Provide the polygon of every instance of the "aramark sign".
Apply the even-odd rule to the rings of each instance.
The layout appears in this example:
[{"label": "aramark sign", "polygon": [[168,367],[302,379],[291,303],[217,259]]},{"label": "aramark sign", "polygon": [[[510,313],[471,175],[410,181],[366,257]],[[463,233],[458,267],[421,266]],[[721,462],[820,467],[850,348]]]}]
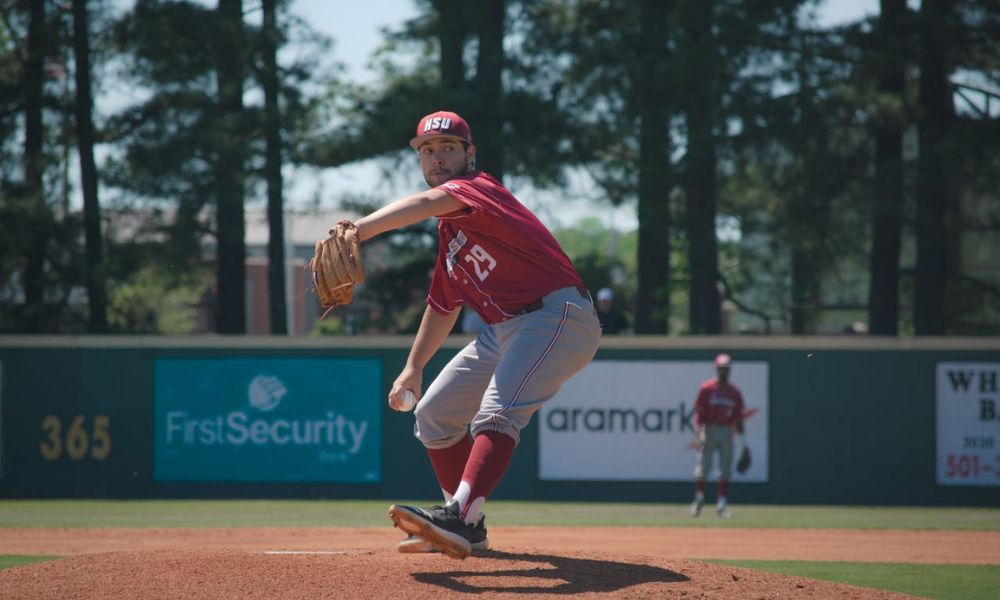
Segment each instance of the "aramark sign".
[{"label": "aramark sign", "polygon": [[[539,414],[539,477],[544,480],[692,481],[697,455],[694,430],[694,405],[701,382],[716,376],[712,360],[699,361],[594,361],[562,387],[558,394],[545,404]],[[768,477],[768,365],[764,362],[733,361],[731,380],[742,392],[746,406],[744,416],[746,437],[754,462],[746,474],[740,475],[733,471],[733,481],[764,482]],[[716,457],[710,479],[714,481],[718,477]]]},{"label": "aramark sign", "polygon": [[376,482],[380,480],[381,367],[378,360],[362,359],[159,359],[155,366],[155,477],[157,481],[243,481]]}]

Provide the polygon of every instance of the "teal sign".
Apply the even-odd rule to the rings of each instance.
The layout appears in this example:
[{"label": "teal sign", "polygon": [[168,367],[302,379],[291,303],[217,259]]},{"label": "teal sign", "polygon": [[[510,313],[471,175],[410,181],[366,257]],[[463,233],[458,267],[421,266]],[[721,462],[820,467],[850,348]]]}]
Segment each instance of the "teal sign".
[{"label": "teal sign", "polygon": [[381,363],[373,359],[276,359],[261,358],[207,359],[158,359],[155,364],[154,420],[155,424],[155,479],[161,481],[327,482],[367,483],[380,481],[381,413]]}]

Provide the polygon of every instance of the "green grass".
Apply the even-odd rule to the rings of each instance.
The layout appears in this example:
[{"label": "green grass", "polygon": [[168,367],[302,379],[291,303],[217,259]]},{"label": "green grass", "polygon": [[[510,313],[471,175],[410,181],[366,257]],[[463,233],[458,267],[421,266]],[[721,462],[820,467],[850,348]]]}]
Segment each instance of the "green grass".
[{"label": "green grass", "polygon": [[888,590],[938,600],[993,600],[1000,589],[1000,566],[989,565],[911,564],[879,563],[783,561],[731,560],[714,560],[710,562],[760,570],[776,573],[849,584],[864,587]]},{"label": "green grass", "polygon": [[59,558],[55,556],[41,556],[19,555],[0,555],[0,569],[2,569],[24,565],[51,560]]},{"label": "green grass", "polygon": [[[710,511],[698,519],[689,518],[686,505],[645,503],[535,503],[507,501],[490,501],[488,510],[491,522],[503,525],[693,527],[808,528],[826,529],[835,528],[1000,531],[1000,509],[988,508],[861,507],[733,505],[734,518],[726,520],[714,518]],[[386,525],[388,501],[258,500],[144,500],[130,501],[108,500],[0,500],[0,527],[137,527],[376,527]],[[399,501],[427,505],[439,501]]]}]

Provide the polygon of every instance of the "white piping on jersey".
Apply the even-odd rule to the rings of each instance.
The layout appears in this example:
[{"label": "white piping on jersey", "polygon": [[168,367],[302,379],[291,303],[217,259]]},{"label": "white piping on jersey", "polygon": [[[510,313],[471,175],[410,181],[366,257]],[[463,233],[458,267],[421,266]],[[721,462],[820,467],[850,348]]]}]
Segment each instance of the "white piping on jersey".
[{"label": "white piping on jersey", "polygon": [[[440,312],[447,313],[451,313],[454,309],[450,310],[434,300],[431,295],[427,295],[427,302],[440,309]],[[458,303],[461,304],[461,302]]]},{"label": "white piping on jersey", "polygon": [[565,302],[562,316],[556,331],[547,347],[531,369],[525,376],[522,381],[517,390],[509,401],[496,413],[491,417],[495,426],[499,426],[495,417],[515,404],[526,386],[528,381],[540,366],[543,361],[549,354],[561,335],[564,325],[568,318],[570,302]]},{"label": "white piping on jersey", "polygon": [[501,313],[508,318],[514,317],[515,315],[508,313],[493,301],[492,297],[481,289],[478,285],[476,281],[478,278],[471,275],[466,271],[461,263],[456,263],[457,268],[464,273],[466,279],[471,282],[479,293],[486,298],[488,302],[492,305]]}]

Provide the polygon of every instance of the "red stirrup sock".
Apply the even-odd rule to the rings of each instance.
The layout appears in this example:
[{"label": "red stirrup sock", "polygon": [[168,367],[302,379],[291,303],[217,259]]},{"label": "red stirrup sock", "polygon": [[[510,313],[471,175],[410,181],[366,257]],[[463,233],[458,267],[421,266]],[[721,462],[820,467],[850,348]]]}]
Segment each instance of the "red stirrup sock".
[{"label": "red stirrup sock", "polygon": [[516,444],[515,440],[508,435],[495,431],[485,431],[476,436],[463,473],[461,480],[469,485],[469,502],[463,503],[463,519],[471,505],[476,504],[476,499],[489,497],[506,472],[512,458]]},{"label": "red stirrup sock", "polygon": [[729,481],[720,479],[718,482],[718,497],[726,497],[728,494]]},{"label": "red stirrup sock", "polygon": [[441,489],[450,496],[454,496],[462,477],[468,459],[473,448],[472,438],[466,434],[459,442],[448,448],[438,449],[427,448],[428,455]]}]

